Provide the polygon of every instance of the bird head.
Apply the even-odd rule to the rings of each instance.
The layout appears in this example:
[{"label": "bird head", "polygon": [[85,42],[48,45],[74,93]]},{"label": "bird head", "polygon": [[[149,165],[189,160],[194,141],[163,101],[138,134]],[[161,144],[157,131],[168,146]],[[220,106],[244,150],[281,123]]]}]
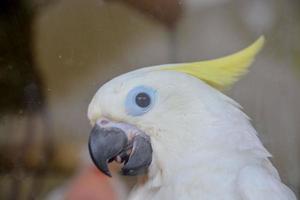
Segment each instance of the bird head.
[{"label": "bird head", "polygon": [[232,128],[234,123],[244,123],[246,127],[248,122],[245,116],[237,107],[235,102],[221,93],[220,91],[231,86],[242,75],[246,73],[255,56],[264,44],[264,38],[260,37],[257,41],[244,50],[229,56],[213,60],[190,63],[172,64],[143,68],[121,75],[105,83],[95,94],[88,108],[88,117],[93,127],[89,139],[89,151],[95,165],[106,175],[111,176],[108,166],[109,162],[115,161],[123,164],[122,171],[123,175],[136,175],[148,170],[166,170],[179,165],[177,161],[189,157],[193,160],[193,155],[197,152],[220,146],[232,148],[246,139],[240,137],[240,142],[238,140],[232,141],[228,138],[235,132]]}]

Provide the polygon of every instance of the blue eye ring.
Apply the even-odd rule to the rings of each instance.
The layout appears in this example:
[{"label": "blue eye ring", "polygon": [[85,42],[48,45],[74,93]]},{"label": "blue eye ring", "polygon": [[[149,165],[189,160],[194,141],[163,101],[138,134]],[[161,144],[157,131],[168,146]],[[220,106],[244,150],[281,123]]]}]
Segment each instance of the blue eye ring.
[{"label": "blue eye ring", "polygon": [[150,87],[146,86],[139,86],[130,90],[126,98],[125,105],[126,113],[133,116],[139,116],[144,114],[148,112],[153,106],[156,100],[156,90]]}]

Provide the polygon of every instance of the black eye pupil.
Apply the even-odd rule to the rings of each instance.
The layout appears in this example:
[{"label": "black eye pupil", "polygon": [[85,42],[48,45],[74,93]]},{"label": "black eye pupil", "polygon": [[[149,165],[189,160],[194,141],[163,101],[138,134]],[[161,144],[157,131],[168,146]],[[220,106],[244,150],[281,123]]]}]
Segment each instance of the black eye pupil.
[{"label": "black eye pupil", "polygon": [[150,96],[146,93],[143,92],[138,94],[137,95],[135,99],[136,104],[140,107],[145,108],[150,105],[151,101]]}]

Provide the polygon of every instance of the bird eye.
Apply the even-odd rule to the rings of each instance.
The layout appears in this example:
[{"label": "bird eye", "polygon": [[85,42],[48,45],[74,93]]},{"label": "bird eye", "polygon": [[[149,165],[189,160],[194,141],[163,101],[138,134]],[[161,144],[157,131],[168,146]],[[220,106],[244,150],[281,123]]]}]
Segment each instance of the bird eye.
[{"label": "bird eye", "polygon": [[151,100],[150,96],[146,93],[144,92],[140,92],[142,93],[137,94],[135,100],[136,103],[139,107],[144,108],[145,108],[151,104]]},{"label": "bird eye", "polygon": [[143,86],[138,86],[129,91],[129,92],[126,98],[125,107],[127,114],[134,116],[139,116],[149,111],[152,107],[154,103],[156,96],[156,91],[153,89],[149,87]]}]

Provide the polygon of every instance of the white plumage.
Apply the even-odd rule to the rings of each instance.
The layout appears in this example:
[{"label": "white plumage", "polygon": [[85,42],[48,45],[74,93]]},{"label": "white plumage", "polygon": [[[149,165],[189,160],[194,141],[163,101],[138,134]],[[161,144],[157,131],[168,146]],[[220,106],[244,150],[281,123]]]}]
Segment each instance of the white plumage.
[{"label": "white plumage", "polygon": [[[276,170],[268,159],[271,155],[263,146],[258,138],[255,130],[249,121],[248,117],[240,110],[239,104],[198,78],[192,75],[193,71],[199,71],[189,68],[185,74],[185,68],[175,65],[179,70],[163,70],[172,68],[171,64],[146,68],[130,72],[113,79],[100,88],[94,97],[89,107],[88,116],[92,123],[101,117],[105,117],[117,121],[121,121],[134,125],[150,136],[153,150],[153,159],[148,171],[148,179],[138,184],[130,194],[129,200],[169,200],[173,199],[184,200],[296,200],[295,196],[291,190],[282,183]],[[139,116],[131,116],[127,114],[124,105],[127,94],[133,88],[141,85],[153,88],[157,94],[157,99],[152,109],[143,115]],[[257,44],[247,49],[248,52],[236,54],[239,62],[250,64],[247,60],[251,60],[262,44]],[[232,61],[230,57],[226,57],[226,63],[239,63]],[[221,58],[216,62],[211,62],[210,64],[222,63]],[[234,75],[236,70],[230,70]],[[222,66],[222,70],[227,69]],[[232,78],[228,80],[236,81]]]},{"label": "white plumage", "polygon": [[[256,132],[249,122],[248,118],[239,108],[237,103],[203,82],[191,76],[182,73],[170,71],[160,71],[145,69],[132,72],[114,79],[101,88],[95,96],[89,108],[89,118],[93,121],[102,115],[118,121],[123,121],[133,124],[150,135],[153,148],[153,160],[149,170],[149,177],[147,181],[136,186],[130,196],[131,200],[191,199],[212,200],[256,200],[265,199],[292,200],[296,199],[292,192],[280,181],[277,172],[268,159],[270,155],[256,136]],[[126,95],[131,88],[138,85],[146,85],[156,89],[158,94],[158,100],[152,110],[144,115],[139,117],[128,116],[124,109],[124,100]]]}]

